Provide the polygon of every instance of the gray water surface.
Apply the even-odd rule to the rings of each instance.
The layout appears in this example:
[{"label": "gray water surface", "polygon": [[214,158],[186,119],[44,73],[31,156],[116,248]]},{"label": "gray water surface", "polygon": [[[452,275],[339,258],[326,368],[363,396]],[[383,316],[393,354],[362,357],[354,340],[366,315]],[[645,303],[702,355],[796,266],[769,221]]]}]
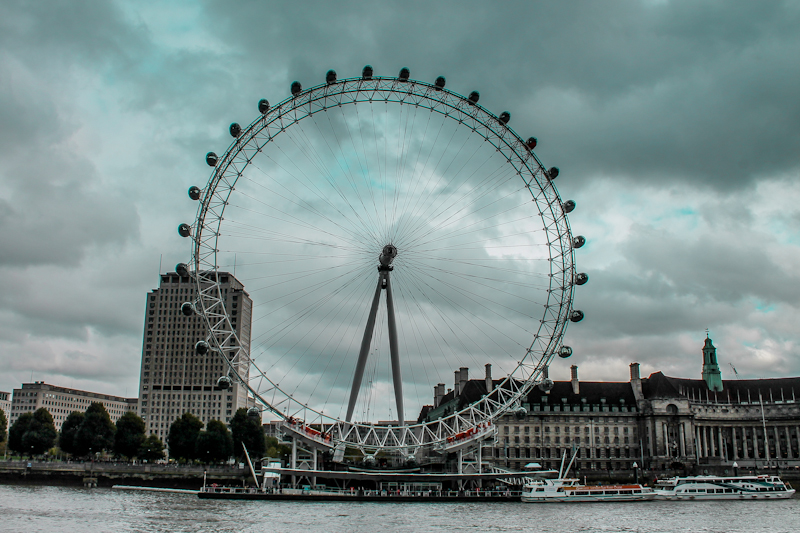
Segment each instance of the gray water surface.
[{"label": "gray water surface", "polygon": [[474,503],[334,503],[201,500],[194,495],[60,487],[39,487],[0,485],[0,532],[176,532],[207,533],[244,532],[431,532],[444,531],[499,532],[531,531],[553,533],[604,532],[671,532],[712,533],[800,532],[800,499],[772,501],[659,502],[572,504]]}]

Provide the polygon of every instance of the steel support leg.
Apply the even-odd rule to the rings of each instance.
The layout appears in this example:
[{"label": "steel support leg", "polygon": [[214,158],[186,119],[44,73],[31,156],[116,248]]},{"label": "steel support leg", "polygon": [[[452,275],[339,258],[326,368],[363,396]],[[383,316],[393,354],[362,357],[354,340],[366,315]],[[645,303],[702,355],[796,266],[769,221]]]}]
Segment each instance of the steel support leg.
[{"label": "steel support leg", "polygon": [[368,358],[368,354],[374,329],[384,275],[382,273],[379,277],[368,319],[364,334],[353,380],[346,418],[347,423],[351,421],[366,364]]},{"label": "steel support leg", "polygon": [[389,272],[386,272],[385,277],[386,282],[387,314],[388,328],[390,351],[394,390],[395,394],[398,420],[400,425],[404,425],[403,400],[402,382],[399,355],[397,333],[393,300]]}]

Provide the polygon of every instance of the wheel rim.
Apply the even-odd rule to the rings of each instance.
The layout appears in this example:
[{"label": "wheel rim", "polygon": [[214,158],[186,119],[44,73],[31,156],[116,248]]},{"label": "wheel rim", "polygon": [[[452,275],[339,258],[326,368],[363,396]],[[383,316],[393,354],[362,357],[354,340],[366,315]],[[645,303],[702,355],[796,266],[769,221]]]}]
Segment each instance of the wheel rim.
[{"label": "wheel rim", "polygon": [[[572,237],[560,197],[543,165],[517,134],[495,115],[461,95],[425,82],[386,77],[354,78],[318,85],[288,98],[236,132],[238,136],[216,163],[215,168],[201,195],[193,236],[192,264],[200,295],[196,307],[204,316],[210,332],[208,340],[261,405],[278,415],[330,426],[331,443],[343,442],[371,453],[379,449],[436,446],[477,427],[484,427],[514,406],[536,385],[560,344],[570,316],[574,274]],[[374,422],[348,422],[341,411],[343,401],[296,393],[314,365],[307,360],[302,372],[276,371],[276,360],[288,360],[299,351],[273,350],[280,337],[257,333],[256,322],[286,323],[274,317],[284,311],[307,329],[322,323],[323,298],[310,298],[300,310],[316,316],[316,322],[290,314],[286,305],[266,306],[261,318],[254,309],[254,345],[249,354],[242,349],[216,281],[216,271],[231,271],[231,257],[269,255],[274,262],[265,276],[297,282],[305,276],[310,284],[280,298],[307,298],[312,290],[325,291],[329,301],[350,291],[347,314],[338,317],[352,329],[369,304],[369,298],[358,297],[360,286],[315,279],[321,269],[373,280],[378,251],[389,243],[399,249],[394,275],[408,314],[428,315],[429,327],[449,326],[451,334],[438,333],[444,345],[456,344],[454,331],[468,336],[487,315],[512,314],[511,322],[526,316],[531,321],[514,327],[530,334],[526,342],[513,338],[521,353],[499,350],[511,359],[499,361],[485,351],[471,354],[494,364],[505,379],[495,379],[492,392],[433,421],[376,429]],[[430,159],[452,155],[450,145],[424,153],[424,144],[438,127],[438,134],[458,138],[449,166],[467,170],[437,172]],[[244,258],[236,264],[249,291],[264,293],[276,289],[274,284],[257,283],[256,271],[267,263]],[[295,247],[284,266],[325,258],[329,263],[318,269],[277,268],[275,246]],[[499,241],[493,251],[513,258],[489,268],[467,255],[470,245],[489,257],[492,239]],[[421,309],[435,301],[445,302],[451,312],[473,299],[481,312],[444,314]],[[412,354],[414,336],[423,337],[423,328],[409,319],[405,353]],[[471,187],[470,194],[448,195],[445,189],[458,177],[460,188]],[[344,364],[324,367],[323,375],[348,375]],[[494,170],[481,175],[480,157],[494,161]],[[463,365],[455,355],[445,361],[448,373]],[[329,337],[339,342],[354,335],[342,328]],[[343,387],[339,379],[316,383],[332,390]],[[358,348],[333,350],[342,362]],[[355,196],[339,204],[336,196],[344,198],[348,182]],[[540,313],[522,312],[526,298]],[[409,418],[416,419],[415,406],[404,404]],[[446,381],[441,369],[429,386]],[[305,354],[319,344],[306,337]],[[342,234],[350,235],[350,250],[342,245]],[[426,204],[421,192],[434,183]],[[348,254],[349,270],[336,263]],[[487,343],[491,327],[477,334]],[[322,213],[311,204],[319,202],[330,212]],[[387,107],[383,130],[379,130],[383,107]],[[528,248],[527,253],[512,253],[513,247]],[[418,119],[428,125],[414,132]],[[528,273],[529,264],[536,264],[540,270]],[[436,265],[446,256],[447,269]],[[249,224],[262,216],[262,226]],[[404,180],[407,174],[418,175],[418,179]],[[430,117],[437,117],[430,134]],[[531,204],[526,212],[520,198]],[[302,218],[291,206],[305,211]],[[316,242],[306,231],[317,232]],[[282,231],[292,225],[295,234]],[[370,164],[374,148],[376,164]],[[325,249],[327,254],[307,251]]]}]

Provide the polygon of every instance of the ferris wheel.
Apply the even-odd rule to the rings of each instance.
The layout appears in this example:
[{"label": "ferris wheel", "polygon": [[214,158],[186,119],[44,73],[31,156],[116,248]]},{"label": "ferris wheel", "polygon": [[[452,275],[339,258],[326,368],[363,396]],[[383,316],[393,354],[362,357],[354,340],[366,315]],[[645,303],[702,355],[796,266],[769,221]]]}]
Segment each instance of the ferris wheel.
[{"label": "ferris wheel", "polygon": [[[340,79],[330,70],[323,83],[307,89],[294,81],[290,96],[276,105],[260,100],[256,119],[246,126],[230,124],[231,144],[221,156],[209,151],[205,161],[214,169],[205,187],[191,187],[188,195],[199,202],[195,223],[180,225],[179,234],[192,240],[192,262],[177,267],[195,278],[199,297],[183,309],[203,315],[209,334],[197,349],[217,351],[228,371],[219,384],[238,380],[255,400],[254,416],[266,411],[283,420],[285,428],[340,452],[347,446],[367,454],[394,449],[411,455],[424,448],[448,451],[492,433],[494,419],[510,411],[523,412],[522,400],[533,387],[552,388],[546,369],[555,355],[567,358],[573,351],[561,341],[568,323],[582,320],[583,313],[572,308],[573,289],[589,278],[575,269],[574,250],[584,245],[585,238],[572,235],[567,217],[576,203],[562,200],[553,184],[559,169],[546,169],[534,153],[536,138],[521,139],[509,126],[510,113],[494,114],[480,105],[477,90],[465,97],[446,88],[444,76],[431,83],[411,79],[406,67],[396,77],[376,76],[368,65],[359,77]],[[252,330],[244,347],[221,289],[222,272],[235,274],[252,299]],[[487,371],[471,386],[466,378],[469,368]]]}]

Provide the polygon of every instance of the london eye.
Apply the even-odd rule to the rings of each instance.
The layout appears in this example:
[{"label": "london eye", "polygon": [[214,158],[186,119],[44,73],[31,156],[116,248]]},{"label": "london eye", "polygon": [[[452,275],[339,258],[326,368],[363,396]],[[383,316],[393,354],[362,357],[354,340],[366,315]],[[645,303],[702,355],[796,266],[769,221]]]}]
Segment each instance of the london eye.
[{"label": "london eye", "polygon": [[[288,97],[274,105],[262,98],[255,119],[246,125],[230,124],[231,144],[219,155],[209,151],[205,160],[213,169],[206,185],[191,188],[188,195],[199,203],[195,221],[180,226],[179,233],[192,241],[191,261],[178,266],[196,281],[198,298],[184,309],[203,315],[209,333],[198,349],[217,351],[228,371],[220,380],[241,382],[253,399],[255,417],[267,412],[331,451],[356,448],[367,457],[385,449],[412,456],[422,450],[447,450],[491,434],[496,417],[523,409],[521,401],[533,387],[551,387],[546,369],[555,356],[568,357],[572,350],[561,342],[568,324],[584,317],[572,307],[573,290],[589,278],[575,269],[574,251],[586,242],[572,233],[567,217],[575,202],[562,200],[555,186],[558,168],[545,166],[535,154],[536,137],[520,137],[511,127],[511,113],[494,114],[482,106],[477,90],[464,96],[447,88],[444,76],[429,82],[412,79],[406,67],[396,76],[377,76],[368,65],[359,76],[340,79],[330,70],[324,82],[306,89],[294,81]],[[253,300],[249,350],[238,337],[235,313],[221,293],[220,273],[235,273]],[[436,395],[456,397],[444,388],[465,369],[486,369],[484,389],[437,412]]]}]

